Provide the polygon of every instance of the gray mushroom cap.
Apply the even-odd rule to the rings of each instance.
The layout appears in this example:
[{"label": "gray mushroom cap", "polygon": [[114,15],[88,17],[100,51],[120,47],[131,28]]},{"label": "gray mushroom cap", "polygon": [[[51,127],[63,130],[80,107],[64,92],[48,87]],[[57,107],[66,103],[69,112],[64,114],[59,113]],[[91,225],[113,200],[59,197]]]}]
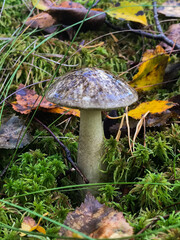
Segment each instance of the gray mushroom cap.
[{"label": "gray mushroom cap", "polygon": [[97,68],[86,68],[78,70],[68,73],[61,77],[54,83],[50,87],[46,94],[47,100],[62,106],[65,106],[70,108],[89,109],[109,110],[118,108],[128,106],[138,100],[138,96],[135,90],[122,80],[114,76],[108,72]]}]

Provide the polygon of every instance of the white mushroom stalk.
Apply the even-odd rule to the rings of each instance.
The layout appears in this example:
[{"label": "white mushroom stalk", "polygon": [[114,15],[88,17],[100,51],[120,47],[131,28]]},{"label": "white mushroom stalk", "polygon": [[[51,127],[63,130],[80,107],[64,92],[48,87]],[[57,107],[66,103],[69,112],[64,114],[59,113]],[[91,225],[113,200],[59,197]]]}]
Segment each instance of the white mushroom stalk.
[{"label": "white mushroom stalk", "polygon": [[[102,110],[106,110],[118,109],[121,107],[125,107],[130,105],[138,99],[136,91],[122,80],[112,75],[108,72],[95,68],[86,68],[71,72],[59,78],[55,83],[51,85],[45,97],[50,101],[59,105],[72,108],[80,108],[80,131],[77,164],[91,184],[92,183],[100,182],[102,175],[100,171],[101,167],[101,159],[103,151],[103,131],[101,115]],[[78,179],[78,182],[82,184],[82,180]]]},{"label": "white mushroom stalk", "polygon": [[[101,111],[99,110],[81,110],[80,115],[80,132],[79,137],[78,154],[77,163],[80,168],[83,172],[83,173],[89,181],[91,183],[93,183],[100,182],[102,174],[100,174],[101,164],[101,158],[103,150],[104,133],[103,132],[102,120]],[[78,182],[82,182],[82,179],[81,181],[80,177]]]}]

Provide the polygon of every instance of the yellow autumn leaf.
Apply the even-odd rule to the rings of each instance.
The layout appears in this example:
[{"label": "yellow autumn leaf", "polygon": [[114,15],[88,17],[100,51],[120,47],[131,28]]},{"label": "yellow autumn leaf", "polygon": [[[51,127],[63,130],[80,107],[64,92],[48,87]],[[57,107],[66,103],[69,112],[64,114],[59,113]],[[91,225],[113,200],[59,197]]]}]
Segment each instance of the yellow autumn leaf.
[{"label": "yellow autumn leaf", "polygon": [[37,226],[36,230],[41,233],[46,234],[46,230],[42,227],[41,226]]},{"label": "yellow autumn leaf", "polygon": [[32,0],[32,2],[33,6],[37,8],[38,9],[45,11],[47,11],[50,7],[54,6],[54,3],[50,0]]},{"label": "yellow autumn leaf", "polygon": [[130,110],[127,115],[135,119],[141,119],[142,115],[143,115],[149,111],[151,114],[155,114],[157,113],[159,114],[165,111],[166,110],[171,108],[176,105],[175,103],[167,101],[154,100],[150,102],[146,102],[142,103],[135,108],[136,109]]},{"label": "yellow autumn leaf", "polygon": [[[46,234],[46,230],[42,227],[39,225],[42,219],[41,217],[36,225],[36,223],[34,219],[30,217],[24,217],[23,221],[21,225],[21,229],[28,232],[32,232],[32,231],[36,230],[41,233]],[[20,236],[24,236],[27,234],[23,233],[20,233]],[[44,216],[48,215],[48,211],[47,213],[43,214],[43,216]]]},{"label": "yellow autumn leaf", "polygon": [[162,84],[166,66],[168,62],[169,56],[165,51],[160,45],[158,45],[155,50],[148,50],[143,54],[142,63],[139,68],[139,72],[133,77],[133,82],[132,80],[129,84],[133,87],[137,89],[135,90],[148,91],[158,87],[161,82]]},{"label": "yellow autumn leaf", "polygon": [[146,17],[144,13],[143,7],[138,4],[133,2],[123,1],[122,2],[118,2],[115,6],[117,7],[106,10],[106,13],[112,17],[121,20],[125,20],[129,21],[138,22],[144,25],[148,25]]}]

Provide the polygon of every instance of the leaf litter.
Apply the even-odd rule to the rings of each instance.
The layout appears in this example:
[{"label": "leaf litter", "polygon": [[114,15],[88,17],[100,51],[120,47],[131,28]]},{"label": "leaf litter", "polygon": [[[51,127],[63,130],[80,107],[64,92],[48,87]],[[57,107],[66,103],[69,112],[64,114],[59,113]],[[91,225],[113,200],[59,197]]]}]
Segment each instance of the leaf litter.
[{"label": "leaf litter", "polygon": [[[104,204],[99,203],[91,193],[87,193],[84,202],[81,206],[76,208],[74,212],[69,212],[64,223],[64,224],[89,236],[93,238],[100,238],[98,239],[107,238],[118,238],[131,236],[133,233],[133,228],[126,221],[124,217],[122,212],[119,212],[113,209],[108,207]],[[73,232],[64,228],[61,228],[59,234],[60,236],[73,237],[81,237],[77,235],[75,236]]]},{"label": "leaf litter", "polygon": [[[80,114],[79,110],[75,109],[71,109],[64,107],[60,107],[57,105],[46,100],[45,97],[42,100],[42,96],[40,96],[33,90],[25,88],[24,90],[24,84],[20,84],[18,90],[19,90],[16,94],[16,100],[18,101],[11,102],[11,104],[14,110],[21,113],[22,114],[28,114],[33,110],[35,110],[38,106],[39,110],[41,110],[47,112],[61,114],[71,114],[79,117],[81,115]],[[23,88],[22,90],[20,89]]]}]

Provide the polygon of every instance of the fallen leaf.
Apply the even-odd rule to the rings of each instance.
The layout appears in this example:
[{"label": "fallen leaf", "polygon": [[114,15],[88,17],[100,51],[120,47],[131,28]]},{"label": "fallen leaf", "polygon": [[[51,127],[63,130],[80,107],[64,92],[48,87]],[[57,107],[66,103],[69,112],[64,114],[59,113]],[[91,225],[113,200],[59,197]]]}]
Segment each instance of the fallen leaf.
[{"label": "fallen leaf", "polygon": [[133,77],[133,82],[132,80],[129,84],[137,90],[145,91],[149,91],[160,86],[158,85],[163,82],[163,78],[165,73],[165,69],[167,65],[169,57],[169,56],[165,51],[160,45],[157,45],[155,50],[147,50],[143,55],[142,62],[139,68],[139,72]]},{"label": "fallen leaf", "polygon": [[155,114],[157,113],[159,114],[175,106],[176,104],[172,102],[166,101],[154,100],[150,102],[145,102],[138,105],[135,109],[131,110],[128,112],[128,116],[129,116],[135,119],[141,119],[142,115],[143,115],[149,111],[151,114]]},{"label": "fallen leaf", "polygon": [[64,107],[56,107],[54,108],[45,110],[47,109],[45,108],[43,108],[42,111],[46,112],[46,111],[50,113],[62,114],[73,115],[79,117],[80,117],[80,111],[77,109],[72,109]]},{"label": "fallen leaf", "polygon": [[158,13],[160,13],[168,17],[180,17],[180,1],[176,1],[170,0],[165,2],[157,9]]},{"label": "fallen leaf", "polygon": [[46,12],[43,12],[39,14],[32,17],[29,17],[26,21],[25,23],[26,25],[31,27],[32,28],[46,28],[50,27],[56,23],[56,21],[51,15]]},{"label": "fallen leaf", "polygon": [[[46,230],[42,227],[39,225],[42,219],[41,217],[36,225],[36,223],[34,219],[30,217],[24,217],[23,221],[21,225],[21,229],[28,232],[32,232],[32,231],[36,230],[41,233],[46,234]],[[25,233],[20,233],[20,236],[24,236],[27,234]],[[47,214],[49,213],[45,213],[45,214],[42,215],[44,216],[49,215]]]},{"label": "fallen leaf", "polygon": [[[180,23],[176,24],[172,24],[168,29],[166,33],[165,33],[167,37],[175,43],[178,44],[180,44]],[[172,47],[163,42],[161,42],[160,45],[165,48],[166,51],[171,51],[172,49]]]},{"label": "fallen leaf", "polygon": [[[87,18],[91,18],[83,23],[82,30],[96,29],[104,23],[106,15],[102,10],[89,10],[79,3],[69,1],[61,2],[63,3],[57,5],[52,2],[48,0],[33,0],[33,5],[37,7],[39,9],[47,11],[30,18],[29,17],[25,23],[25,24],[33,28],[47,28],[52,26],[55,24],[71,25],[81,21],[86,17]],[[39,1],[38,3],[37,5],[37,1]]]},{"label": "fallen leaf", "polygon": [[[19,144],[19,148],[22,148],[31,142],[31,136],[27,131],[26,134],[25,131],[26,127],[22,119],[21,119],[17,116],[14,115],[7,119],[2,119],[2,123],[0,129],[0,148],[5,149],[13,149],[17,147],[20,141],[21,141],[20,146]],[[21,137],[24,135],[23,139],[21,140]],[[24,125],[24,129],[23,127]],[[25,133],[25,135],[23,134]]]},{"label": "fallen leaf", "polygon": [[43,10],[47,10],[51,7],[55,5],[52,1],[48,0],[32,0],[32,2],[33,6],[37,8],[38,9]]},{"label": "fallen leaf", "polygon": [[[28,232],[33,231],[30,229],[34,228],[35,225],[36,227],[36,223],[34,219],[30,217],[24,217],[23,221],[21,225],[21,229],[25,231],[30,231]],[[25,233],[21,233],[20,236],[25,236],[26,234]]]},{"label": "fallen leaf", "polygon": [[165,126],[170,118],[172,118],[172,114],[170,110],[166,110],[161,113],[149,114],[148,115],[146,118],[146,126],[149,127],[156,127]]},{"label": "fallen leaf", "polygon": [[[99,203],[89,192],[86,196],[84,203],[82,203],[80,207],[76,208],[75,211],[68,214],[64,223],[68,226],[93,238],[116,238],[125,237],[129,236],[133,234],[133,228],[128,224],[123,216],[122,212],[115,211],[115,210],[104,205]],[[61,227],[59,234],[61,236],[72,237],[76,236],[71,231]],[[81,238],[78,234],[77,238]]]},{"label": "fallen leaf", "polygon": [[144,25],[147,25],[147,20],[145,15],[144,12],[143,7],[138,4],[134,2],[122,1],[117,3],[116,2],[115,8],[109,9],[105,11],[107,14],[114,18],[121,20],[125,20],[129,21],[138,22]]},{"label": "fallen leaf", "polygon": [[[44,96],[43,100],[42,101],[42,97],[35,93],[35,91],[26,88],[25,89],[23,84],[20,84],[18,89],[20,90],[16,94],[16,102],[12,102],[11,104],[14,110],[21,113],[22,114],[27,114],[38,107],[39,104],[39,109],[43,111],[54,113],[67,114],[71,114],[79,117],[80,115],[80,111],[76,109],[71,109],[63,107],[59,107],[59,106],[46,100]],[[19,89],[23,88],[22,90]]]}]

